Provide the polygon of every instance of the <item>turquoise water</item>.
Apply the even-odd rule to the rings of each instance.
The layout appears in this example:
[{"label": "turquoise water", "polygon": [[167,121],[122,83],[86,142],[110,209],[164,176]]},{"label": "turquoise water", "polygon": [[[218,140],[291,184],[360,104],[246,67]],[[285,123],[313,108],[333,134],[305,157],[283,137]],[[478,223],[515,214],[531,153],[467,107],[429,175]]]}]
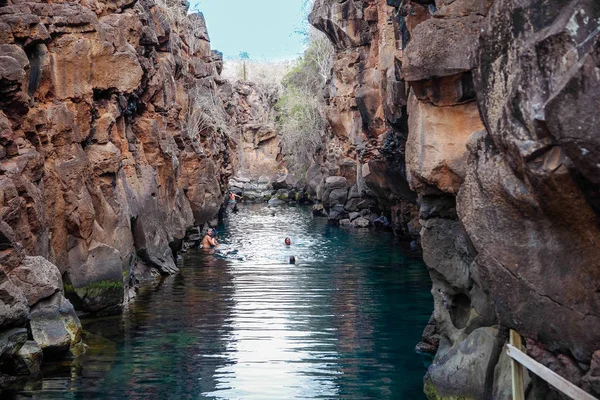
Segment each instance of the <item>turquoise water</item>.
[{"label": "turquoise water", "polygon": [[[122,316],[83,321],[90,349],[82,358],[46,367],[43,381],[24,394],[34,398],[199,399],[423,399],[422,382],[428,360],[413,350],[432,311],[429,277],[420,256],[413,253],[390,233],[352,230],[328,225],[324,219],[313,218],[308,209],[289,207],[272,210],[263,205],[242,206],[238,213],[226,216],[220,239],[222,244],[213,255],[195,251],[186,254],[181,264],[181,273],[143,290]],[[293,241],[292,247],[284,247],[283,240],[288,235]],[[290,254],[298,258],[296,266],[288,263]]]}]

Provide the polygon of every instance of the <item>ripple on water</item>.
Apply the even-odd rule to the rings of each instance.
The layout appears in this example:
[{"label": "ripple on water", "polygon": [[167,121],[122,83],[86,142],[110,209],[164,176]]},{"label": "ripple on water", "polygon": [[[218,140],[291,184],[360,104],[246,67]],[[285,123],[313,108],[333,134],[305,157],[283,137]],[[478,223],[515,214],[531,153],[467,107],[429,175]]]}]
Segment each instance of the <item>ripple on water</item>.
[{"label": "ripple on water", "polygon": [[[428,273],[418,255],[411,254],[392,234],[341,229],[314,218],[307,209],[290,207],[276,209],[274,217],[265,205],[241,206],[239,213],[226,216],[225,223],[220,229],[222,245],[213,255],[193,251],[186,255],[180,275],[167,278],[156,287],[144,289],[122,316],[84,321],[90,350],[81,359],[50,365],[45,369],[43,382],[25,393],[34,398],[83,398],[305,399],[423,399],[422,380],[428,361],[413,351],[432,310]],[[283,246],[285,236],[292,238],[292,247]],[[291,254],[299,260],[296,265],[287,264]]]}]

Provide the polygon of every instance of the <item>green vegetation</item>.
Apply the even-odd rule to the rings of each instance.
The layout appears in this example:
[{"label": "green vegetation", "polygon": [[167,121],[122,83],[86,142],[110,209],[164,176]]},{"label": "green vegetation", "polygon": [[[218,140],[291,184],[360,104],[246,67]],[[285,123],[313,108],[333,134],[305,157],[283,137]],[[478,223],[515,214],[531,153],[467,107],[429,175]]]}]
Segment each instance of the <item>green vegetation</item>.
[{"label": "green vegetation", "polygon": [[69,284],[63,282],[63,292],[66,296],[66,294],[71,294],[75,293],[75,289],[74,289],[73,285]]},{"label": "green vegetation", "polygon": [[471,400],[471,398],[462,396],[456,396],[452,395],[450,396],[440,396],[435,388],[433,384],[430,380],[426,379],[424,386],[424,392],[429,400]]},{"label": "green vegetation", "polygon": [[284,78],[282,82],[282,93],[276,106],[278,113],[277,121],[282,141],[282,149],[290,171],[303,177],[311,163],[317,156],[321,148],[326,124],[321,112],[324,100],[323,95],[323,89],[332,66],[333,48],[328,39],[318,31],[311,31],[308,37],[308,47],[303,56],[299,58]]},{"label": "green vegetation", "polygon": [[78,296],[83,297],[85,296],[90,297],[97,297],[106,295],[107,293],[111,293],[115,292],[119,293],[124,290],[124,286],[121,281],[107,280],[103,280],[105,281],[93,282],[83,287],[78,288],[74,288],[70,285],[64,285],[65,293],[77,293]]}]

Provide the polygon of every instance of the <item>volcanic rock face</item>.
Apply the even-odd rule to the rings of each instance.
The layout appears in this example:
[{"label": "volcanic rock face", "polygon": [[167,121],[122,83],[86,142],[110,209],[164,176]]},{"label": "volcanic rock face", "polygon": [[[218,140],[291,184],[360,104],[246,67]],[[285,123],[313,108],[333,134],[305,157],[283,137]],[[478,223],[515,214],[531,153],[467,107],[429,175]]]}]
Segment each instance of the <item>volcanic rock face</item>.
[{"label": "volcanic rock face", "polygon": [[[97,295],[101,287],[120,287],[132,264],[140,262],[163,273],[176,272],[170,244],[182,239],[188,226],[204,223],[218,213],[222,200],[222,187],[228,172],[224,158],[227,141],[225,126],[219,126],[218,117],[226,118],[216,91],[216,60],[210,49],[203,19],[196,15],[188,15],[180,3],[122,1],[116,5],[112,2],[58,3],[20,2],[0,8],[0,23],[9,28],[3,37],[1,62],[3,99],[0,120],[2,135],[2,159],[3,221],[16,242],[22,244],[26,253],[40,255],[55,263],[84,307],[92,311],[117,306],[123,299],[110,295],[100,302]],[[212,100],[203,110],[204,114],[198,115],[198,100]]]},{"label": "volcanic rock face", "polygon": [[[118,311],[124,299],[124,287],[135,283],[150,270],[163,274],[177,272],[173,252],[189,226],[202,224],[214,218],[220,208],[227,177],[233,173],[229,160],[228,118],[218,93],[221,56],[212,52],[202,15],[188,13],[181,1],[145,0],[95,1],[76,2],[0,1],[0,289],[2,293],[0,328],[22,327],[29,318],[34,340],[43,348],[67,349],[76,339],[71,328],[75,324],[71,305],[62,295],[64,281],[66,294],[81,310],[102,313]],[[5,354],[16,354],[24,341],[17,341]]]},{"label": "volcanic rock face", "polygon": [[276,88],[245,81],[238,81],[234,83],[226,83],[220,87],[220,95],[224,102],[227,112],[230,116],[233,129],[231,136],[237,150],[236,156],[232,158],[233,169],[240,175],[256,181],[261,176],[273,176],[280,170],[282,157],[280,139],[275,122],[275,105],[278,99],[278,93]]},{"label": "volcanic rock face", "polygon": [[[353,195],[347,197],[343,205],[349,211],[357,211],[357,204],[380,211],[392,218],[396,232],[407,235],[416,235],[418,231],[409,227],[417,225],[416,196],[408,187],[405,169],[404,154],[407,132],[406,96],[404,82],[400,81],[395,60],[399,57],[397,20],[394,15],[395,10],[383,1],[340,1],[317,0],[309,19],[312,24],[328,36],[336,49],[332,76],[326,89],[327,106],[324,111],[332,131],[326,142],[324,159],[319,168],[311,167],[307,179],[314,194],[320,199],[326,187],[326,179],[330,176],[344,177],[347,181],[346,190]],[[330,207],[324,199],[326,209]]]},{"label": "volcanic rock face", "polygon": [[[528,354],[594,395],[600,395],[598,364],[600,344],[600,270],[598,248],[600,237],[599,161],[600,57],[600,6],[597,1],[501,0],[476,1],[470,0],[339,1],[317,0],[310,21],[327,34],[338,49],[329,92],[328,114],[334,137],[330,142],[325,174],[344,176],[348,159],[358,160],[357,183],[381,199],[381,188],[399,187],[407,181],[419,197],[422,251],[432,279],[435,308],[422,349],[439,343],[435,359],[425,379],[425,391],[430,398],[511,399],[508,359],[501,353],[509,327],[525,335]],[[382,138],[388,129],[400,137],[394,156],[406,161],[406,174],[394,175],[393,158],[378,157],[385,154]],[[548,399],[557,395],[533,376],[531,397]]]},{"label": "volcanic rock face", "polygon": [[[600,346],[600,270],[598,241],[600,237],[598,190],[599,167],[600,123],[597,118],[600,102],[600,5],[594,1],[565,2],[531,1],[524,6],[513,1],[496,1],[490,11],[486,30],[481,36],[474,76],[482,118],[488,133],[474,140],[467,169],[467,178],[458,198],[458,212],[478,254],[474,262],[486,289],[494,296],[496,316],[501,324],[516,329],[562,360],[556,370],[571,380],[598,395],[597,372],[588,368]],[[504,17],[508,11],[513,18],[508,20]],[[574,371],[569,366],[580,364]]]}]

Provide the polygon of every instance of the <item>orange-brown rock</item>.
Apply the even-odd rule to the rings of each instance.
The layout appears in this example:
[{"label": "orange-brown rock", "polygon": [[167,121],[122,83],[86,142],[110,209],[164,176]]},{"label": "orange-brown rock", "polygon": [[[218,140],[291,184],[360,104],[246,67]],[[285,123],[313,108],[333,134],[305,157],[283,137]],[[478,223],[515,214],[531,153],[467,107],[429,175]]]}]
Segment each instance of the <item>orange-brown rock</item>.
[{"label": "orange-brown rock", "polygon": [[429,188],[456,195],[466,175],[467,147],[467,141],[473,133],[484,129],[480,119],[477,104],[473,102],[451,106],[439,107],[419,100],[412,94],[409,98],[408,110],[409,116],[409,135],[406,147],[406,157],[408,180],[412,189],[420,193],[427,193]]},{"label": "orange-brown rock", "polygon": [[[410,221],[416,217],[416,207],[394,207],[414,202],[415,196],[407,185],[404,161],[404,148],[407,134],[406,91],[404,83],[399,80],[400,72],[397,67],[402,52],[395,9],[380,0],[338,2],[327,0],[316,1],[309,19],[314,26],[324,32],[331,40],[336,50],[334,58],[333,73],[326,89],[326,106],[324,113],[333,134],[327,138],[320,174],[312,173],[310,182],[320,175],[321,184],[311,183],[312,191],[319,196],[323,193],[316,189],[323,186],[327,176],[344,176],[347,180],[349,187],[356,196],[349,199],[347,207],[353,211],[362,196],[364,203],[375,210],[381,209],[391,220],[393,208],[407,210],[409,215],[393,219],[397,221]],[[398,233],[414,235],[405,222],[394,226]]]},{"label": "orange-brown rock", "polygon": [[[215,100],[204,114],[226,115],[216,88],[223,83],[216,73],[220,60],[212,55],[203,17],[193,14],[187,15],[187,9],[178,1],[130,1],[107,2],[90,0],[79,2],[0,2],[0,112],[0,197],[2,225],[6,244],[2,261],[3,275],[18,267],[24,255],[41,256],[56,264],[77,306],[87,311],[104,312],[118,310],[123,300],[124,286],[136,280],[133,272],[147,267],[166,274],[176,271],[172,247],[182,240],[188,227],[213,220],[219,210],[227,177],[232,173],[224,150],[232,144],[228,137],[229,123],[199,125],[193,117],[197,98],[208,97]],[[11,311],[16,322],[21,314]]]},{"label": "orange-brown rock", "polygon": [[233,84],[227,83],[220,88],[220,93],[231,116],[234,129],[231,136],[235,141],[237,154],[232,160],[234,170],[241,175],[256,180],[261,176],[272,177],[283,168],[282,164],[281,143],[274,119],[275,113],[275,105],[278,99],[278,94],[276,89],[256,84],[252,82],[237,81]]}]

